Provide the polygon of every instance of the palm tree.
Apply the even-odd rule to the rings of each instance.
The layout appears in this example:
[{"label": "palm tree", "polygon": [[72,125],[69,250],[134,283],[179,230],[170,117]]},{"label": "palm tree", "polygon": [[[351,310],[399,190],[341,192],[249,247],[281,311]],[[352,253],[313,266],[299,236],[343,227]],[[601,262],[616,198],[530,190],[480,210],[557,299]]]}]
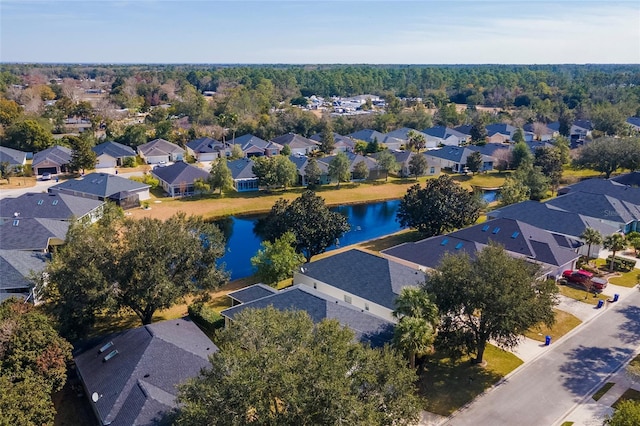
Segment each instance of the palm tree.
[{"label": "palm tree", "polygon": [[591,251],[592,245],[597,245],[602,244],[603,240],[602,236],[600,232],[591,227],[587,227],[580,236],[588,246],[587,260],[591,258]]},{"label": "palm tree", "polygon": [[420,318],[404,316],[395,327],[394,336],[394,346],[403,352],[408,354],[411,368],[415,368],[415,360],[417,355],[426,355],[431,351],[432,345],[435,338],[435,329],[430,323]]},{"label": "palm tree", "polygon": [[400,318],[406,316],[420,318],[432,324],[436,325],[439,319],[437,306],[432,302],[429,296],[425,291],[418,287],[406,287],[401,290],[400,294],[396,299],[395,304],[396,308],[392,314],[395,318]]},{"label": "palm tree", "polygon": [[610,272],[614,271],[613,270],[615,257],[616,253],[626,248],[626,240],[624,235],[618,233],[608,236],[604,240],[604,248],[612,251],[612,256],[610,264]]},{"label": "palm tree", "polygon": [[409,130],[407,133],[407,144],[410,150],[414,150],[414,147],[419,154],[420,150],[426,146],[426,140],[424,134],[418,132],[414,130]]}]

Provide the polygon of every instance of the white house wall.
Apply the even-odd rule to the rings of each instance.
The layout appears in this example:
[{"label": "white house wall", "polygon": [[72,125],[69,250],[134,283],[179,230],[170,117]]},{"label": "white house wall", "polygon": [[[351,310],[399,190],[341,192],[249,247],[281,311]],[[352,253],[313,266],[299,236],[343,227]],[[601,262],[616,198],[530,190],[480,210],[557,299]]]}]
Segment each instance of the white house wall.
[{"label": "white house wall", "polygon": [[396,323],[397,321],[392,315],[392,310],[363,298],[340,289],[323,282],[307,276],[299,272],[294,272],[293,285],[302,284],[315,289],[325,294],[348,303],[344,296],[350,297],[350,304],[359,309],[370,312],[370,313],[387,320]]},{"label": "white house wall", "polygon": [[107,168],[115,168],[117,164],[117,159],[110,156],[106,154],[101,155],[97,157],[97,162],[95,167],[96,169]]}]

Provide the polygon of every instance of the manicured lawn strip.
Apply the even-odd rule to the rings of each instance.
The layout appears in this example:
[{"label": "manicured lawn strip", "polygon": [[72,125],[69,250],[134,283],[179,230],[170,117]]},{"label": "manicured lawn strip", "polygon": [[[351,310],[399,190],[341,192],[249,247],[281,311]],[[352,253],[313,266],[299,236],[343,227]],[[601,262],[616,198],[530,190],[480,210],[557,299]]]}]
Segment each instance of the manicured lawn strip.
[{"label": "manicured lawn strip", "polygon": [[640,402],[640,391],[634,390],[636,389],[628,388],[623,394],[611,407],[616,408],[619,403],[624,400],[629,400],[633,401]]},{"label": "manicured lawn strip", "polygon": [[440,415],[447,416],[471,401],[485,390],[496,383],[507,374],[522,364],[521,360],[514,355],[488,344],[484,358],[487,363],[485,367],[472,364],[468,357],[458,360],[453,360],[438,354],[428,357],[420,370],[418,383],[419,393],[425,401],[424,409]]},{"label": "manicured lawn strip", "polygon": [[588,293],[581,289],[566,285],[559,284],[558,286],[560,293],[565,296],[588,304],[597,305],[598,300],[606,300],[610,299],[610,296],[601,293],[594,297],[592,293]]},{"label": "manicured lawn strip", "polygon": [[640,269],[636,269],[625,273],[621,273],[621,276],[617,276],[615,277],[609,278],[609,282],[612,284],[630,288],[635,286],[640,283]]},{"label": "manicured lawn strip", "polygon": [[378,252],[397,245],[408,242],[414,242],[425,238],[415,230],[405,229],[394,234],[358,244],[359,246],[368,250]]},{"label": "manicured lawn strip", "polygon": [[615,382],[607,382],[592,396],[593,400],[597,401],[608,392],[609,389],[614,386]]},{"label": "manicured lawn strip", "polygon": [[561,310],[554,309],[556,321],[553,326],[549,328],[542,324],[531,329],[524,335],[527,337],[539,341],[544,342],[547,335],[551,336],[552,340],[554,341],[566,334],[581,323],[580,319],[571,314]]},{"label": "manicured lawn strip", "polygon": [[566,421],[562,423],[561,426],[570,426],[574,425],[574,422],[570,421]]}]

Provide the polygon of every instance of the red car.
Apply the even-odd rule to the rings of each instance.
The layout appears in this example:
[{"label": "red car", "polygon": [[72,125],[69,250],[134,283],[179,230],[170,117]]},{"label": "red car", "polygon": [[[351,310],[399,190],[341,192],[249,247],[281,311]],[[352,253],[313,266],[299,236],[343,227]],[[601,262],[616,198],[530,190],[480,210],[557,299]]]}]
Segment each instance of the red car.
[{"label": "red car", "polygon": [[562,277],[567,280],[568,283],[578,284],[584,287],[601,292],[607,285],[607,280],[593,276],[593,273],[583,270],[567,270],[563,272]]}]

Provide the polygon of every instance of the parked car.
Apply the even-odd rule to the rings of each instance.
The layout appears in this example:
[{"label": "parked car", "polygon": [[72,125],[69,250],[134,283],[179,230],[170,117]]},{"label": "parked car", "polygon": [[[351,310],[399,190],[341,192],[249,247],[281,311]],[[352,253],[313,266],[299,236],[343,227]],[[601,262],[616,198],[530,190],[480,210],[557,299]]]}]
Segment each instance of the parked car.
[{"label": "parked car", "polygon": [[577,285],[583,288],[601,292],[606,288],[607,284],[607,280],[602,278],[594,277],[593,273],[583,270],[565,270],[562,275],[563,279],[569,284]]},{"label": "parked car", "polygon": [[41,175],[41,179],[42,181],[51,180],[52,176],[51,173],[46,172]]}]

